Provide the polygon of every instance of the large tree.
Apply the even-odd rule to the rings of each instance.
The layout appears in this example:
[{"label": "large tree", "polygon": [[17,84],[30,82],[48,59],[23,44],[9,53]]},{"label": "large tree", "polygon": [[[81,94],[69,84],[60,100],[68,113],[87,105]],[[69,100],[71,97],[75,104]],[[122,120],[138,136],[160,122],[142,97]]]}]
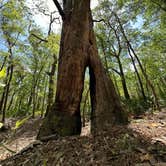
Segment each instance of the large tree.
[{"label": "large tree", "polygon": [[63,0],[63,10],[57,0],[54,0],[54,2],[59,11],[60,15],[62,16],[63,24],[62,28],[59,61],[58,72],[57,89],[55,102],[45,118],[41,127],[38,136],[38,140],[46,136],[56,134],[62,136],[80,134],[81,130],[81,126],[80,105],[84,85],[84,81],[85,69],[89,66],[90,82],[90,88],[91,104],[92,108],[91,113],[91,126],[92,133],[95,133],[111,126],[117,123],[127,123],[127,117],[121,105],[113,84],[109,77],[106,73],[100,60],[97,49],[95,37],[93,29],[93,22],[90,7],[90,0]]}]

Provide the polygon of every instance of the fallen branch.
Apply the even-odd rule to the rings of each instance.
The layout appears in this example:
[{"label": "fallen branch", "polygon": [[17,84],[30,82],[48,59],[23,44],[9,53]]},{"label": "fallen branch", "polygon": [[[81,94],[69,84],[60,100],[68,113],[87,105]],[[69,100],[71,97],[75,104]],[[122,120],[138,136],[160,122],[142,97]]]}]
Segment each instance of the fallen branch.
[{"label": "fallen branch", "polygon": [[7,150],[8,151],[12,153],[16,153],[16,152],[10,149],[4,145],[5,144],[0,143],[0,146]]},{"label": "fallen branch", "polygon": [[58,135],[57,134],[53,134],[53,135],[41,137],[40,140],[40,141],[45,142],[49,140],[57,140],[58,139]]}]

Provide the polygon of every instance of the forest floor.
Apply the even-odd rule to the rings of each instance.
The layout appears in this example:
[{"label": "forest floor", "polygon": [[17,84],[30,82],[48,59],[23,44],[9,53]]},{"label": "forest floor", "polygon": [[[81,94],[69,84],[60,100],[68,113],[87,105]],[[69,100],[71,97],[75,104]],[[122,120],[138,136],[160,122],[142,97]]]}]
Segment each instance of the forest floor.
[{"label": "forest floor", "polygon": [[[166,109],[164,109],[160,112],[155,112],[152,114],[147,114],[140,117],[136,119],[132,118],[131,123],[127,126],[116,126],[93,137],[90,133],[90,128],[88,124],[84,129],[81,136],[75,136],[60,138],[57,140],[52,140],[45,142],[36,141],[35,138],[41,122],[41,118],[30,119],[24,123],[21,127],[14,131],[8,130],[0,133],[0,165],[5,166],[23,166],[21,165],[30,166],[74,166],[135,166],[166,166]],[[8,119],[8,124],[12,127],[15,125],[16,119]]]}]

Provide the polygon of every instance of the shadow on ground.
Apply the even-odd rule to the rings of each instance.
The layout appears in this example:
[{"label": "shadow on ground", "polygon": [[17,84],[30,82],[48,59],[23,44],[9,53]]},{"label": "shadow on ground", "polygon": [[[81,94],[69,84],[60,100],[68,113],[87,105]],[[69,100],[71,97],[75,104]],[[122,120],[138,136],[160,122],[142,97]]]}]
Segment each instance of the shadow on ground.
[{"label": "shadow on ground", "polygon": [[[5,160],[0,162],[1,166],[19,166],[23,165],[28,166],[44,166],[42,165],[52,166],[56,165],[69,166],[73,165],[74,166],[93,166],[91,165],[99,166],[103,165],[104,166],[135,166],[166,166],[166,146],[165,142],[166,138],[165,132],[166,128],[166,122],[165,109],[162,113],[158,112],[153,115],[147,115],[140,119],[132,120],[128,126],[116,126],[107,130],[102,132],[95,136],[87,135],[81,136],[76,136],[60,138],[57,140],[51,140],[46,142],[34,141],[29,145],[25,148],[24,148],[16,154]],[[87,125],[85,133],[88,134],[89,128]]]}]

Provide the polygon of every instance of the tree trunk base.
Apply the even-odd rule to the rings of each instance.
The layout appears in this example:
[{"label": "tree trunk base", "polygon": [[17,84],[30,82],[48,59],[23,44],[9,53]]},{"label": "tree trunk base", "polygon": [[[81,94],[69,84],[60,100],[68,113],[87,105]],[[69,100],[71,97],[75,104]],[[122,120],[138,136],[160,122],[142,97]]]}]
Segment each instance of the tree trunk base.
[{"label": "tree trunk base", "polygon": [[67,112],[63,112],[57,111],[53,110],[55,111],[50,111],[47,116],[48,117],[44,119],[41,127],[38,134],[37,139],[39,139],[39,140],[46,136],[53,135],[53,134],[59,136],[67,136],[76,135],[80,135],[81,131],[82,124],[81,123],[81,116],[76,114],[72,115]]}]

